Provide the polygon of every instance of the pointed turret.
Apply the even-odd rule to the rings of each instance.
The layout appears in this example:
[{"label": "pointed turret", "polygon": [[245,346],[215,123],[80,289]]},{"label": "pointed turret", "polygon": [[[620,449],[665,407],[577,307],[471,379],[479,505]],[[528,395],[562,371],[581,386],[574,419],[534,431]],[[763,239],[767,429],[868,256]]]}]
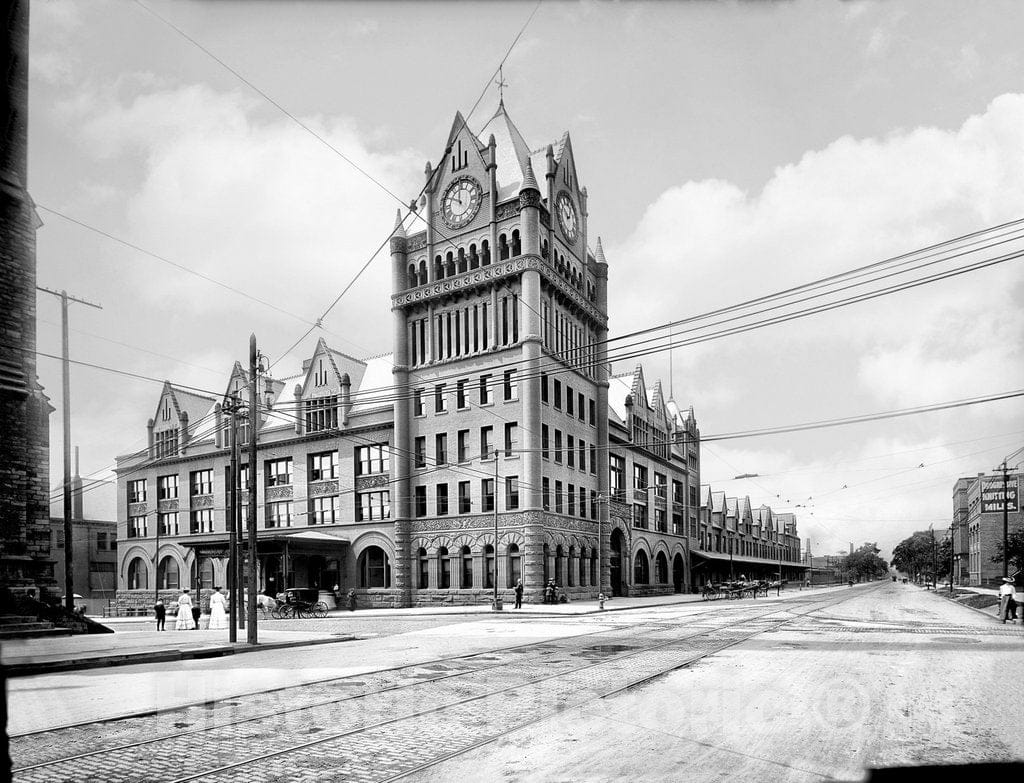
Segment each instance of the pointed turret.
[{"label": "pointed turret", "polygon": [[536,191],[539,196],[540,190],[534,174],[531,161],[527,158],[526,162],[523,182],[520,188],[520,194],[530,190]]},{"label": "pointed turret", "polygon": [[600,237],[598,237],[596,250],[595,257],[599,264],[607,264],[607,263],[603,249],[602,242]]},{"label": "pointed turret", "polygon": [[401,209],[396,209],[396,222],[392,236],[395,237],[406,238],[407,236],[404,226]]}]

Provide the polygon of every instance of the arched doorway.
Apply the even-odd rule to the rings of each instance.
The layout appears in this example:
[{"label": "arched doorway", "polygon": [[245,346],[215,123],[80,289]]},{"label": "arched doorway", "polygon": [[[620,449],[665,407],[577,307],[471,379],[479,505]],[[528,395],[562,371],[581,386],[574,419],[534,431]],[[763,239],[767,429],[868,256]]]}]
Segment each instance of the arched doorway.
[{"label": "arched doorway", "polygon": [[677,553],[673,560],[673,579],[674,591],[677,593],[683,593],[684,571],[684,561],[681,554]]},{"label": "arched doorway", "polygon": [[611,591],[613,596],[623,596],[624,592],[622,582],[622,562],[624,547],[622,531],[616,528],[612,532],[610,539],[610,553],[609,560]]}]

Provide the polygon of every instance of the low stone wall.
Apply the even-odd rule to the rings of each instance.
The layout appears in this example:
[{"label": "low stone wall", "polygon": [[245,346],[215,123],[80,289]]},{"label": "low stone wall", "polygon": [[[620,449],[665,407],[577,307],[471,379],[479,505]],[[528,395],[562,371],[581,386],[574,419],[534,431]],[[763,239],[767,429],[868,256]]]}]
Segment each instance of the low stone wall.
[{"label": "low stone wall", "polygon": [[[135,591],[117,591],[114,606],[108,610],[108,614],[115,616],[153,616],[153,608],[156,601],[156,593],[152,590],[139,590]],[[181,590],[160,590],[159,597],[167,608],[167,617],[176,617],[178,602]],[[202,589],[200,599],[200,604],[203,614],[209,614],[209,597],[213,591],[206,589]],[[196,592],[190,591],[194,605],[196,601]]]}]

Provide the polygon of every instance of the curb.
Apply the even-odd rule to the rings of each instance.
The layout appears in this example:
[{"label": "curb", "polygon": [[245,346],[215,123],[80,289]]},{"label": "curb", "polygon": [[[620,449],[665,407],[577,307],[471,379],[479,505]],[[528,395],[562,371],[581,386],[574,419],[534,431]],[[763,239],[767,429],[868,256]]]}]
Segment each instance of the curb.
[{"label": "curb", "polygon": [[305,646],[312,646],[352,641],[356,636],[341,636],[323,639],[315,639],[296,642],[275,642],[253,645],[242,643],[220,646],[150,651],[75,659],[67,659],[52,661],[29,661],[4,665],[6,676],[10,678],[100,668],[222,657],[239,654]]},{"label": "curb", "polygon": [[[933,594],[940,597],[949,602],[980,614],[993,621],[994,623],[1001,624],[998,615],[993,615],[982,608],[973,607],[957,601],[955,597],[949,597],[948,592],[940,593],[936,590]],[[994,605],[998,607],[998,604]]]}]

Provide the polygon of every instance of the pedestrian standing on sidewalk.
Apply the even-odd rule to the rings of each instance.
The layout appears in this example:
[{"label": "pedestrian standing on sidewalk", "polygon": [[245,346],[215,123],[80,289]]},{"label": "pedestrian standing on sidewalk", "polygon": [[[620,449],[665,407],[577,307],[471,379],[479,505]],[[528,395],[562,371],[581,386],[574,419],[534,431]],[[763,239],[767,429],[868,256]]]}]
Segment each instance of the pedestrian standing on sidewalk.
[{"label": "pedestrian standing on sidewalk", "polygon": [[213,594],[210,597],[210,617],[208,627],[211,630],[224,630],[229,628],[229,625],[226,612],[226,602],[225,597],[220,591],[220,587],[215,586]]},{"label": "pedestrian standing on sidewalk", "polygon": [[1017,617],[1016,606],[1014,595],[1014,580],[1009,577],[1003,577],[999,592],[1000,602],[999,607],[999,614],[1000,618],[1004,624],[1009,619],[1016,621]]},{"label": "pedestrian standing on sidewalk", "polygon": [[201,607],[201,593],[197,594],[195,604],[192,606],[191,611],[194,622],[194,629],[200,629]]},{"label": "pedestrian standing on sidewalk", "polygon": [[182,591],[177,602],[178,604],[177,617],[175,625],[175,630],[190,630],[195,628],[196,626],[192,611],[192,601],[187,588]]},{"label": "pedestrian standing on sidewalk", "polygon": [[165,630],[166,607],[160,599],[158,599],[154,607],[156,623],[156,630],[161,631]]},{"label": "pedestrian standing on sidewalk", "polygon": [[522,606],[522,599],[524,590],[523,585],[521,579],[517,581],[514,589],[515,597],[515,607],[513,608],[520,609]]}]

